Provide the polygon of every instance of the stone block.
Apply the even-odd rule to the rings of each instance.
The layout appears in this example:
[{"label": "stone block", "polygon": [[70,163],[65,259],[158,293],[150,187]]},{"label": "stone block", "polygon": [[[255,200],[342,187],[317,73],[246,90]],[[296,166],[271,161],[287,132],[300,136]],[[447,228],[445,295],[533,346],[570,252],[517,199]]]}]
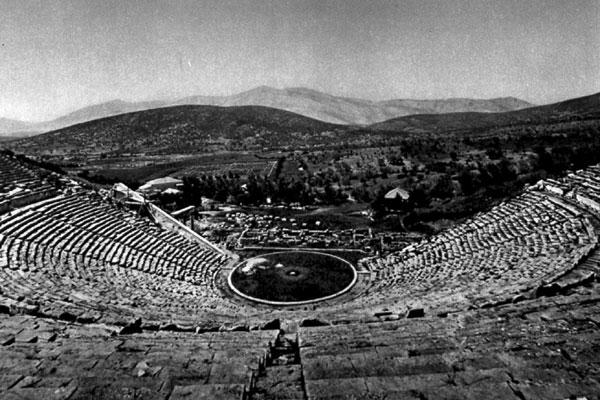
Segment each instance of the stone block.
[{"label": "stone block", "polygon": [[38,341],[38,337],[37,332],[30,330],[24,330],[22,331],[16,335],[15,340],[17,343],[34,343]]},{"label": "stone block", "polygon": [[315,399],[332,397],[337,396],[341,397],[347,395],[359,397],[361,393],[367,393],[368,389],[365,379],[361,378],[349,378],[344,379],[334,379],[312,380],[306,380],[305,385],[307,396],[309,400]]},{"label": "stone block", "polygon": [[240,384],[232,384],[228,385],[222,384],[215,384],[211,385],[201,385],[179,386],[175,386],[168,400],[243,400],[245,386]]},{"label": "stone block", "polygon": [[0,333],[0,346],[7,346],[13,344],[15,341],[15,335],[11,333]]}]

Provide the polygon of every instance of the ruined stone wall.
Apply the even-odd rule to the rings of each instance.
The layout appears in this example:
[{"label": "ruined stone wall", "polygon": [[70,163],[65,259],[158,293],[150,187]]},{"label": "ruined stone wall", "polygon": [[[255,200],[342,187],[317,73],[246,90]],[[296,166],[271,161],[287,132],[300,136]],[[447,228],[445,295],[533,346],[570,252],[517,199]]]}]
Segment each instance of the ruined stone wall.
[{"label": "ruined stone wall", "polygon": [[148,209],[155,221],[165,228],[182,236],[188,239],[202,244],[207,247],[220,253],[224,254],[224,251],[201,236],[180,222],[158,207],[152,204],[148,204]]}]

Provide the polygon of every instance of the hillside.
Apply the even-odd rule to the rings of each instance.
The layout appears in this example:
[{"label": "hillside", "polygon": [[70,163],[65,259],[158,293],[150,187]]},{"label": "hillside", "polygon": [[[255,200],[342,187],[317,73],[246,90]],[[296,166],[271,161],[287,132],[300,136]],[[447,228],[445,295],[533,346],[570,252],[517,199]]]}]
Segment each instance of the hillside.
[{"label": "hillside", "polygon": [[193,96],[174,101],[158,101],[132,102],[116,100],[86,107],[51,121],[36,123],[0,119],[0,136],[19,136],[24,137],[60,129],[76,124],[116,115],[176,105],[207,105],[228,107],[233,106],[261,106],[275,108],[292,112],[325,122],[350,125],[367,125],[406,115],[455,112],[499,112],[519,109],[532,106],[531,104],[515,98],[506,98],[485,100],[463,99],[429,100],[391,100],[379,102],[335,96],[306,88],[278,89],[262,86],[251,90],[230,96]]},{"label": "hillside", "polygon": [[390,107],[404,107],[409,109],[410,114],[437,114],[459,112],[484,112],[486,113],[512,111],[532,107],[532,104],[513,97],[505,97],[486,100],[462,98],[455,98],[440,100],[392,100],[378,103]]},{"label": "hillside", "polygon": [[179,100],[178,104],[206,104],[224,106],[257,105],[282,109],[327,122],[351,125],[367,125],[396,117],[414,114],[476,111],[481,112],[497,112],[514,110],[532,106],[524,101],[512,98],[508,98],[485,100],[463,99],[431,100],[407,100],[401,99],[376,102],[367,100],[335,96],[305,88],[297,88],[279,89],[263,86],[233,96],[217,97],[196,96]]},{"label": "hillside", "polygon": [[375,131],[397,132],[402,131],[417,132],[468,131],[493,128],[503,126],[539,124],[582,119],[600,118],[600,92],[593,95],[572,99],[557,103],[514,111],[495,113],[458,113],[414,115],[392,119],[367,127]]},{"label": "hillside", "polygon": [[200,106],[186,105],[146,110],[104,118],[68,127],[11,143],[9,147],[15,150],[31,153],[60,154],[74,153],[87,154],[102,152],[132,152],[185,153],[212,150],[254,148],[261,148],[275,143],[281,146],[304,144],[309,137],[317,135],[332,135],[336,132],[345,132],[347,127],[322,122],[285,111],[263,107],[246,106],[242,107],[232,107]]}]

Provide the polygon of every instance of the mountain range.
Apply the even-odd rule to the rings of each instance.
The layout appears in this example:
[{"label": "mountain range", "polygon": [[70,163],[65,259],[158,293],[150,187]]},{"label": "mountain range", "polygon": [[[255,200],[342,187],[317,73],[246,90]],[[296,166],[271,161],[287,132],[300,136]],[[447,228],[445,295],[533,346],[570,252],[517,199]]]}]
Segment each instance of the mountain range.
[{"label": "mountain range", "polygon": [[195,104],[227,106],[257,105],[285,110],[326,122],[348,125],[368,125],[401,116],[426,113],[442,113],[466,111],[487,112],[498,112],[514,110],[533,106],[529,103],[512,97],[485,100],[463,99],[459,98],[442,100],[404,100],[400,99],[377,102],[360,99],[335,96],[309,89],[301,88],[276,89],[270,87],[262,86],[233,96],[215,97],[195,96],[179,100],[176,104]]},{"label": "mountain range", "polygon": [[419,100],[401,99],[382,101],[374,101],[336,96],[305,88],[296,88],[278,89],[265,86],[261,86],[254,89],[230,96],[194,96],[172,101],[127,102],[119,100],[112,101],[83,108],[51,121],[35,123],[4,119],[0,119],[0,136],[18,136],[25,137],[62,128],[96,119],[132,112],[177,105],[208,105],[229,107],[234,106],[263,106],[284,110],[329,123],[349,125],[368,125],[398,117],[417,114],[433,114],[457,112],[500,112],[516,110],[533,106],[529,103],[512,97],[483,100],[460,98],[437,100]]},{"label": "mountain range", "polygon": [[403,132],[436,132],[469,131],[504,126],[544,124],[562,121],[562,122],[586,119],[600,119],[600,92],[592,95],[581,97],[547,105],[532,107],[508,112],[496,113],[485,113],[467,112],[436,114],[425,114],[405,116],[370,125],[368,128],[373,131]]},{"label": "mountain range", "polygon": [[259,106],[232,106],[228,107],[196,105],[171,106],[127,113],[89,121],[32,137],[7,143],[7,147],[19,152],[31,154],[67,154],[132,153],[173,154],[224,150],[278,148],[300,148],[306,145],[336,143],[345,140],[361,140],[373,135],[418,132],[449,134],[456,132],[474,133],[479,130],[492,130],[504,127],[531,127],[588,120],[595,121],[600,120],[600,93],[548,105],[501,113],[455,113],[414,115],[397,118],[364,127],[328,123],[283,110]]}]

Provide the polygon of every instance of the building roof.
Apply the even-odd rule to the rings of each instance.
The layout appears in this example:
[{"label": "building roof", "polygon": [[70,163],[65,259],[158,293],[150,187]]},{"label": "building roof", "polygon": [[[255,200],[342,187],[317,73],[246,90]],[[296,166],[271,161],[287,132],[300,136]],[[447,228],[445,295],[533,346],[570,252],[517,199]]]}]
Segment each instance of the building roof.
[{"label": "building roof", "polygon": [[145,186],[146,185],[157,185],[173,183],[174,184],[182,184],[183,182],[182,180],[171,177],[163,177],[146,182]]},{"label": "building roof", "polygon": [[144,197],[139,193],[129,188],[129,187],[122,183],[115,183],[112,188],[113,192],[120,193],[121,195],[122,196],[138,202],[144,202]]},{"label": "building roof", "polygon": [[404,200],[408,200],[409,198],[409,193],[405,190],[399,187],[398,187],[391,190],[383,196],[387,199],[395,199],[399,197],[403,199]]},{"label": "building roof", "polygon": [[166,185],[177,186],[183,184],[183,181],[175,178],[169,177],[163,177],[165,178],[160,178],[152,180],[147,182],[138,189],[138,190],[143,191],[151,189],[155,187],[165,186]]}]

